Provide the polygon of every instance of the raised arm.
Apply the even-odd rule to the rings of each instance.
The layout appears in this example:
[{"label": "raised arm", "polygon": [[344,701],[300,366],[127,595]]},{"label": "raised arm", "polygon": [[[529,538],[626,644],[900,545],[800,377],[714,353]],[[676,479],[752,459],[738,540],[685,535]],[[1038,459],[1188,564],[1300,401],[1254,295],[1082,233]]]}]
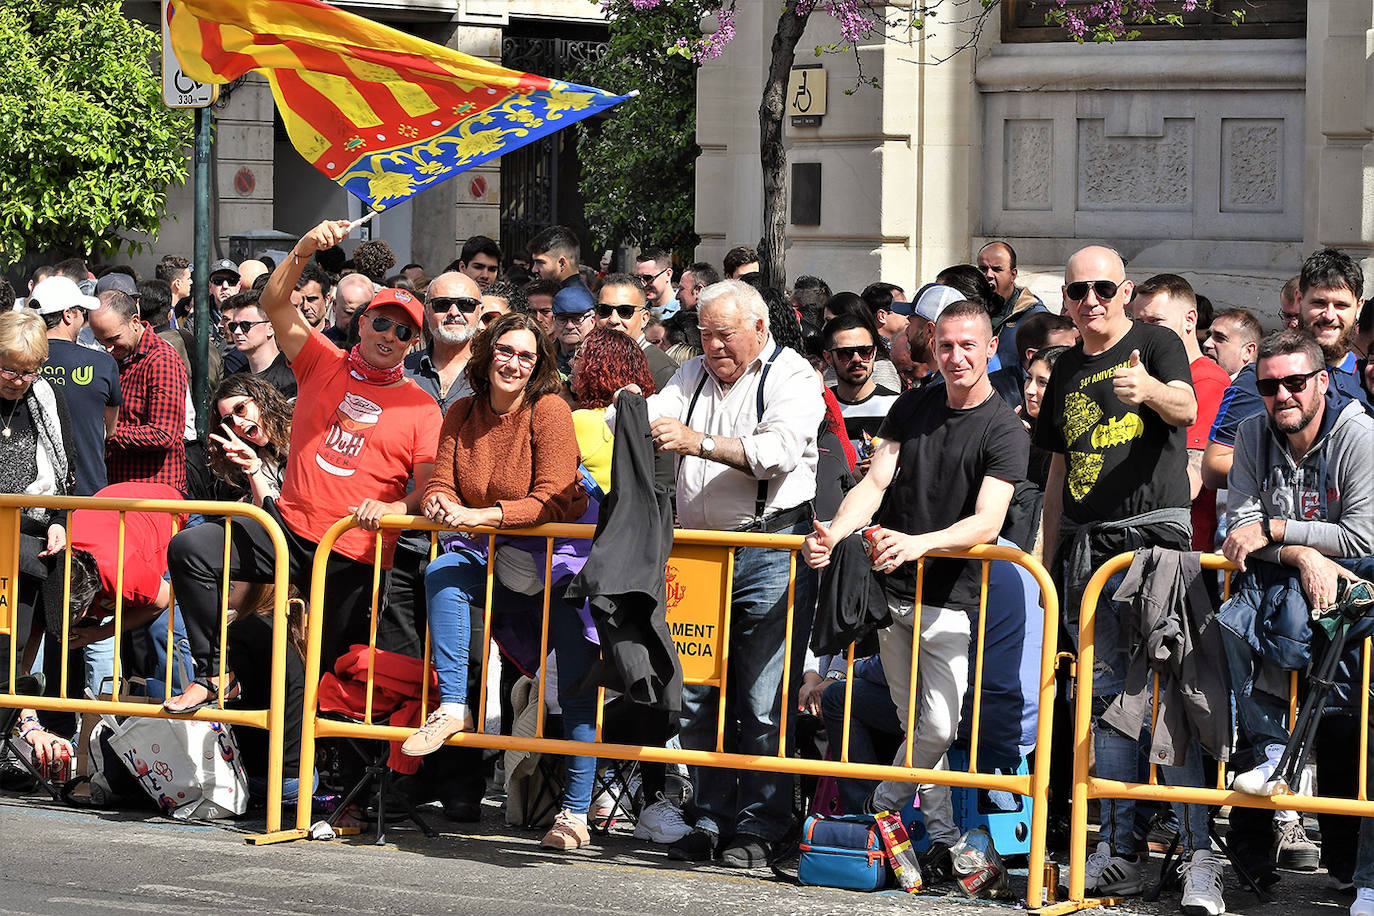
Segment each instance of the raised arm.
[{"label": "raised arm", "polygon": [[278,346],[289,361],[294,361],[309,338],[310,326],[292,302],[292,293],[305,265],[316,251],[328,249],[343,241],[353,226],[347,220],[325,220],[311,230],[296,243],[289,258],[284,258],[272,274],[261,295],[259,306],[272,323]]}]

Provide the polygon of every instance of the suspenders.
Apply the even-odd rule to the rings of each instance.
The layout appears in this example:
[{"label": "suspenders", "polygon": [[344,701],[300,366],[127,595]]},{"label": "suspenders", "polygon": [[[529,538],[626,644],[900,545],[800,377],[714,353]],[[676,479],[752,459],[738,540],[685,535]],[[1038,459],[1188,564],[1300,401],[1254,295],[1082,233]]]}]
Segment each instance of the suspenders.
[{"label": "suspenders", "polygon": [[[767,377],[773,363],[782,352],[783,347],[778,344],[763,366],[756,392],[756,422],[761,420],[764,407],[764,391]],[[691,419],[698,400],[706,383],[709,370],[703,365],[703,372],[689,405],[684,425],[691,426]],[[768,480],[759,480],[754,513],[756,519],[763,518],[768,492]]]}]

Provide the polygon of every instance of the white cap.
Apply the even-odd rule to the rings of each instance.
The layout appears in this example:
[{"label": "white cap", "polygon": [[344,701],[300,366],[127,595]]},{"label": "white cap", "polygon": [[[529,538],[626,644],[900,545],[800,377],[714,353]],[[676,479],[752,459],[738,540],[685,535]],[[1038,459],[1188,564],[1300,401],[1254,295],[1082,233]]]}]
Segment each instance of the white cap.
[{"label": "white cap", "polygon": [[950,287],[942,285],[934,285],[927,288],[920,296],[915,307],[916,314],[928,321],[934,322],[946,307],[956,302],[963,301],[966,297],[961,293]]},{"label": "white cap", "polygon": [[100,300],[96,297],[83,294],[75,282],[65,276],[51,276],[39,282],[33,289],[29,297],[17,302],[15,308],[30,308],[40,315],[44,315],[63,312],[76,306],[92,312],[102,306]]}]

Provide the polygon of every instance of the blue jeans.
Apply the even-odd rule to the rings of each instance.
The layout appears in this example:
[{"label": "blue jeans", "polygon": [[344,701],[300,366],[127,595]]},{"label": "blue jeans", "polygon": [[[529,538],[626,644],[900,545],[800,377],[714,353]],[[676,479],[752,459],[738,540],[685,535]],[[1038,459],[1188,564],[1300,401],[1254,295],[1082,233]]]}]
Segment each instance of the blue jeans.
[{"label": "blue jeans", "polygon": [[[597,691],[594,686],[577,695],[573,693],[575,687],[601,656],[599,647],[585,639],[581,619],[573,606],[561,600],[552,600],[550,608],[550,644],[556,653],[558,697],[562,713],[564,737],[569,740],[590,743],[595,741],[595,728]],[[565,780],[562,806],[573,813],[586,814],[590,808],[597,760],[595,756],[569,755],[565,757]]]},{"label": "blue jeans", "polygon": [[[789,551],[758,548],[737,548],[734,552],[734,575],[729,642],[725,728],[725,751],[747,755],[777,756],[778,750],[788,589]],[[694,773],[694,796],[698,827],[716,833],[748,834],[772,842],[783,839],[791,820],[793,776],[753,770],[727,770],[698,766]],[[719,690],[713,687],[685,686],[680,741],[684,750],[715,750]],[[809,607],[803,588],[809,579],[798,574],[796,606]],[[795,526],[791,534],[809,530],[809,524]]]},{"label": "blue jeans", "polygon": [[1261,689],[1253,683],[1254,675],[1243,674],[1256,669],[1256,660],[1253,650],[1244,639],[1225,627],[1221,627],[1222,639],[1233,684],[1232,693],[1238,731],[1253,747],[1259,759],[1264,759],[1266,747],[1273,744],[1287,745],[1290,735],[1284,723],[1288,712],[1288,702]]},{"label": "blue jeans", "polygon": [[[862,677],[856,677],[852,679],[851,718],[849,736],[849,761],[856,763],[887,763],[892,759],[893,749],[903,739],[903,731],[887,685],[874,683]],[[846,684],[838,681],[825,689],[821,701],[821,710],[827,732],[831,759],[840,760],[843,737],[843,708]],[[837,785],[844,813],[860,813],[868,797],[880,782],[873,780],[838,778]],[[878,740],[884,745],[881,751],[878,747]]]},{"label": "blue jeans", "polygon": [[[1092,723],[1097,775],[1102,778],[1130,782],[1144,782],[1148,779],[1147,761],[1141,751],[1141,736],[1128,737],[1100,722],[1100,717],[1124,688],[1130,649],[1120,620],[1126,606],[1107,599],[1119,586],[1125,575],[1123,571],[1110,578],[1102,592],[1103,598],[1097,609],[1094,630],[1095,657],[1092,687],[1093,705]],[[1136,804],[1132,799],[1102,799],[1101,835],[1110,843],[1114,855],[1131,855],[1136,852],[1134,836]],[[1207,805],[1171,803],[1180,824],[1184,852],[1211,848]],[[1200,787],[1205,785],[1200,745],[1194,740],[1189,744],[1183,766],[1160,766],[1161,777],[1167,785]],[[1074,626],[1069,628],[1077,644],[1079,630]],[[1142,734],[1149,733],[1147,724],[1142,727]]]},{"label": "blue jeans", "polygon": [[470,632],[470,611],[472,605],[483,606],[485,601],[486,558],[474,552],[460,550],[440,555],[427,566],[424,580],[434,668],[437,676],[441,703],[467,703],[467,674]]}]

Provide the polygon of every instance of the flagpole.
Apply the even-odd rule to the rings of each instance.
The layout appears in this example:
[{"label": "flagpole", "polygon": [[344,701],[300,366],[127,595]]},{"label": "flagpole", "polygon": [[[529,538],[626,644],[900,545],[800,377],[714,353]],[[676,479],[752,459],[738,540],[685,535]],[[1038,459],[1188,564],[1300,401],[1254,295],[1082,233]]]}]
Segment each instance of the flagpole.
[{"label": "flagpole", "polygon": [[349,233],[372,221],[379,211],[374,210],[370,210],[367,214],[354,221],[349,224]]}]

